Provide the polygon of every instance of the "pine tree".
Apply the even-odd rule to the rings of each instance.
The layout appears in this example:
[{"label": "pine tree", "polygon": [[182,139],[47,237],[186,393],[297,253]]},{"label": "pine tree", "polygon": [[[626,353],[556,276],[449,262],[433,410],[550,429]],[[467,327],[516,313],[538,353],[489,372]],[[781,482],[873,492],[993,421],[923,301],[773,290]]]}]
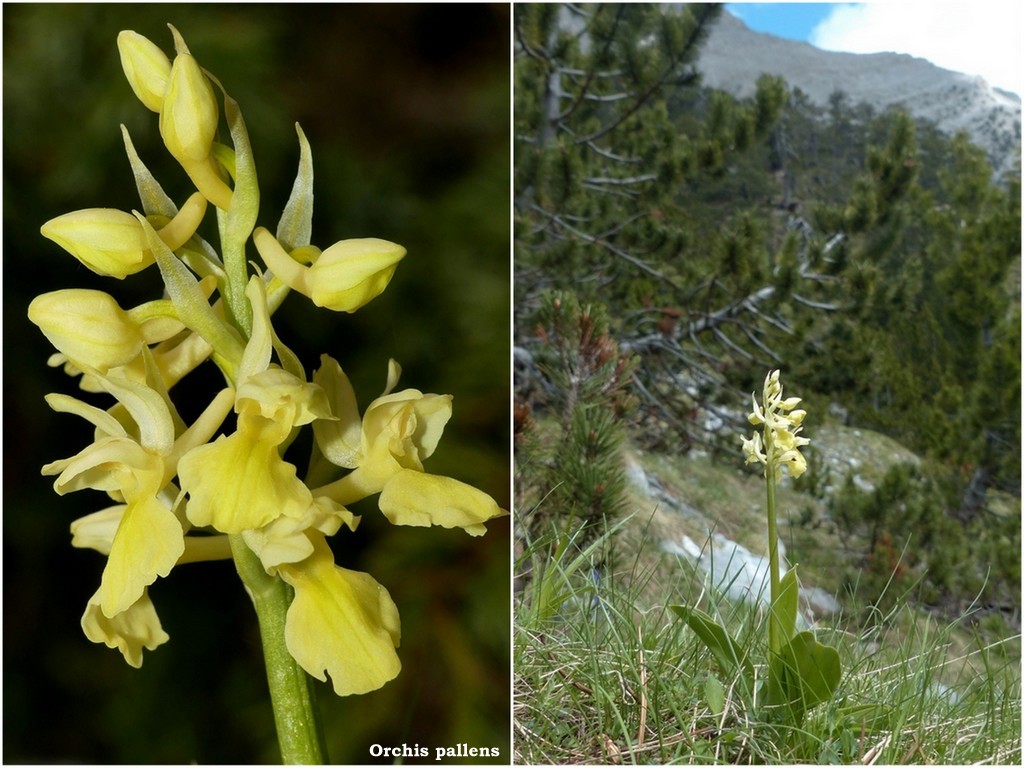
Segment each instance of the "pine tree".
[{"label": "pine tree", "polygon": [[550,292],[542,296],[537,328],[541,341],[537,348],[536,366],[553,386],[550,407],[558,419],[558,430],[542,456],[532,458],[548,468],[539,496],[543,499],[526,525],[532,538],[549,534],[552,521],[560,532],[574,532],[577,545],[583,548],[623,515],[625,477],[620,450],[625,425],[636,403],[628,392],[634,361],[623,355],[608,334],[608,319],[601,305],[581,305],[570,292]]},{"label": "pine tree", "polygon": [[[757,347],[759,331],[740,330],[741,343],[731,339],[731,324],[774,292],[762,221],[742,216],[728,222],[721,238],[700,224],[717,219],[718,211],[698,203],[693,189],[702,183],[730,183],[730,166],[766,139],[786,97],[781,80],[763,78],[753,99],[741,104],[725,94],[701,91],[694,61],[721,7],[690,3],[677,12],[656,4],[516,5],[515,171],[517,331],[527,341],[542,289],[572,289],[583,302],[599,301],[609,309],[615,335],[646,357],[640,391],[651,407],[662,408],[657,387],[660,347],[667,347],[674,368],[693,368],[690,378],[718,381],[722,349],[737,344]],[[710,348],[684,351],[691,335],[706,337]],[[762,198],[770,192],[748,186],[745,194]]]}]

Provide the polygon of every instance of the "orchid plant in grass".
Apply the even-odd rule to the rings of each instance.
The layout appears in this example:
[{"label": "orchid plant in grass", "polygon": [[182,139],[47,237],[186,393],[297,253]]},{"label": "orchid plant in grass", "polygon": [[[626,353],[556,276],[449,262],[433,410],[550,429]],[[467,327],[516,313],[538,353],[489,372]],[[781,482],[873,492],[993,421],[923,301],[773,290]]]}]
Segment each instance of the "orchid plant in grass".
[{"label": "orchid plant in grass", "polygon": [[[773,370],[765,377],[760,405],[754,393],[748,421],[759,429],[741,441],[746,463],[760,463],[765,469],[769,573],[769,606],[767,626],[767,675],[757,694],[757,700],[771,716],[800,724],[809,709],[833,697],[841,676],[840,658],[836,650],[817,641],[812,630],[797,631],[799,585],[795,565],[780,577],[780,570],[775,489],[785,470],[793,479],[805,473],[807,465],[800,449],[811,441],[800,435],[806,412],[798,407],[802,399],[796,397],[784,398],[779,370]],[[693,606],[670,606],[690,627],[711,652],[723,674],[737,681],[740,693],[750,695],[754,693],[755,670],[750,649],[745,647],[708,614]],[[723,688],[718,678],[710,678],[709,699],[721,703]]]},{"label": "orchid plant in grass", "polygon": [[[336,566],[328,538],[355,533],[360,519],[348,507],[374,495],[382,514],[394,525],[460,527],[473,537],[484,534],[486,521],[507,513],[487,494],[456,479],[427,473],[423,464],[437,448],[452,411],[452,397],[398,388],[401,366],[389,360],[383,390],[362,409],[341,364],[326,353],[312,376],[275,330],[271,317],[291,291],[329,311],[354,313],[386,289],[406,251],[402,246],[377,238],[347,239],[322,249],[312,244],[313,167],[310,145],[297,125],[300,159],[294,186],[274,231],[258,225],[260,196],[254,159],[241,110],[214,75],[203,69],[173,26],[173,62],[153,41],[127,30],[117,40],[126,79],[144,106],[157,114],[163,142],[197,190],[178,207],[139,158],[126,129],[121,130],[140,199],[139,212],[97,208],[67,213],[43,224],[41,232],[95,273],[122,280],[156,265],[165,287],[162,297],[125,309],[107,292],[69,288],[37,296],[28,315],[57,350],[49,364],[62,367],[88,393],[104,393],[114,401],[105,409],[63,393],[45,397],[52,409],[86,419],[95,429],[95,441],[71,456],[43,466],[59,495],[87,488],[105,492],[112,504],[72,523],[72,546],[97,550],[108,558],[98,587],[80,621],[88,639],[118,649],[133,668],[168,639],[149,596],[149,586],[182,564],[231,558],[256,609],[283,760],[292,764],[327,761],[308,676],[330,682],[339,697],[373,691],[399,675],[400,614],[387,589],[371,575]],[[176,384],[204,364],[218,368],[222,385],[191,424],[181,419],[174,398]],[[305,480],[284,453],[305,426],[313,430],[313,453]],[[197,233],[210,209],[216,217],[219,251]],[[333,480],[312,482],[323,466],[333,467]],[[263,264],[249,262],[250,239]]]}]

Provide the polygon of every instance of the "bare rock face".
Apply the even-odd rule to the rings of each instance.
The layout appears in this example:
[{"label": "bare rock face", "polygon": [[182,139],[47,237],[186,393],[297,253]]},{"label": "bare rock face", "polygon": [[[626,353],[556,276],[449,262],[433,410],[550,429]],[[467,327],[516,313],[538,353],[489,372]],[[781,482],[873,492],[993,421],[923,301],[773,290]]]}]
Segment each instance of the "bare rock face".
[{"label": "bare rock face", "polygon": [[739,19],[724,11],[701,51],[698,65],[705,85],[728,92],[740,98],[753,96],[757,78],[762,74],[782,76],[791,87],[801,89],[813,103],[826,106],[832,93],[841,89],[852,103],[867,102],[881,111],[890,106],[901,106],[918,118],[928,119],[949,136],[964,130],[977,145],[985,149],[997,174],[1014,170],[1020,156],[1021,102],[1017,95],[989,86],[983,78],[942,69],[923,59],[896,53],[858,54],[822,51],[806,43],[788,40],[751,30]]}]

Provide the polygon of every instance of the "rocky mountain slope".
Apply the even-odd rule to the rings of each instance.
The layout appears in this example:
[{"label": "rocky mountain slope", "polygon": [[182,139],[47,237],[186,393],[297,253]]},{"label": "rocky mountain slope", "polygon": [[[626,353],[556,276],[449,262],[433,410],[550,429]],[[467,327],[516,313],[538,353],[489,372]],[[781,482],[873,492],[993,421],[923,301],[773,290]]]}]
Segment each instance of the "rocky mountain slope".
[{"label": "rocky mountain slope", "polygon": [[896,105],[904,107],[915,117],[928,119],[949,135],[965,130],[975,143],[986,150],[997,173],[1015,170],[1020,156],[1021,107],[1020,96],[990,87],[983,78],[942,69],[923,59],[895,53],[857,54],[824,51],[805,43],[787,40],[751,30],[738,18],[724,11],[701,52],[699,64],[706,85],[743,97],[752,96],[758,76],[764,73],[782,76],[791,87],[802,89],[813,103],[825,105],[833,91],[842,90],[854,103],[866,102],[881,110]]}]

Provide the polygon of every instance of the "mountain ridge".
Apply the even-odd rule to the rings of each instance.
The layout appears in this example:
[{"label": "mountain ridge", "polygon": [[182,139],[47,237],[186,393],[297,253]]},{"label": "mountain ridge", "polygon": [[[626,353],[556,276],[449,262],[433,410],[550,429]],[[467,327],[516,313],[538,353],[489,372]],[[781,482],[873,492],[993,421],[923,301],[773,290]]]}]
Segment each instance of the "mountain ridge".
[{"label": "mountain ridge", "polygon": [[753,96],[757,78],[762,74],[782,76],[790,87],[802,90],[814,104],[826,106],[833,92],[842,90],[853,103],[865,102],[881,110],[894,106],[904,107],[914,117],[928,120],[949,136],[964,130],[978,146],[986,151],[997,175],[1017,170],[1020,157],[1021,103],[1018,95],[990,86],[983,78],[943,69],[926,60],[896,52],[864,54],[824,51],[808,43],[789,40],[749,29],[742,20],[724,10],[701,50],[697,64],[706,85],[743,98]]}]

